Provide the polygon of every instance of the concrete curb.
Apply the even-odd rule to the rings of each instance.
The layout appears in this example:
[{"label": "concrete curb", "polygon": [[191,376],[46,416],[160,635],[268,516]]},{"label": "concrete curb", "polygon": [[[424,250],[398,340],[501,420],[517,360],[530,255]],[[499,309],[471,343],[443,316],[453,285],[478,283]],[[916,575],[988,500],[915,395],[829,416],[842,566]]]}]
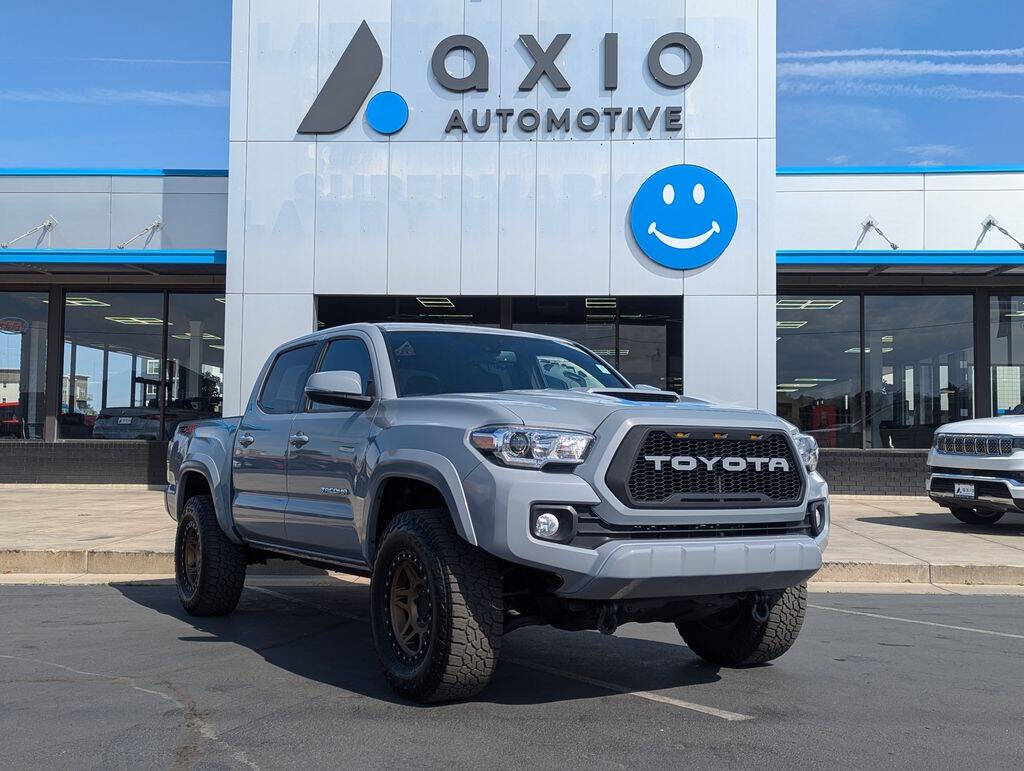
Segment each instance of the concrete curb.
[{"label": "concrete curb", "polygon": [[[922,563],[883,563],[848,561],[827,561],[812,581],[818,583],[940,584],[973,585],[1024,585],[1024,565],[932,564]],[[174,574],[173,553],[163,551],[87,550],[32,550],[0,549],[0,574],[116,574],[161,575]],[[295,563],[283,563],[274,567],[274,572],[298,572],[288,568]]]},{"label": "concrete curb", "polygon": [[28,550],[6,549],[0,551],[0,573],[39,573],[154,574],[172,574],[174,570],[173,554],[169,552],[145,551],[86,550]]}]

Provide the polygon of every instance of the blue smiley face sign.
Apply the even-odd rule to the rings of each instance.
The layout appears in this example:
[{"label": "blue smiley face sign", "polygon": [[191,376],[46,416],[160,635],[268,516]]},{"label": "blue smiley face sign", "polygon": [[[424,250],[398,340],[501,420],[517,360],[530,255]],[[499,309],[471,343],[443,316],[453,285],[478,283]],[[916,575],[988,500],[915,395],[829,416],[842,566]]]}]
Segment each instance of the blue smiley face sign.
[{"label": "blue smiley face sign", "polygon": [[738,217],[736,200],[731,190],[719,176],[707,169],[696,165],[679,164],[665,168],[653,174],[641,185],[632,202],[630,212],[630,226],[636,242],[645,255],[660,265],[677,270],[693,269],[709,264],[723,253],[735,235]]}]

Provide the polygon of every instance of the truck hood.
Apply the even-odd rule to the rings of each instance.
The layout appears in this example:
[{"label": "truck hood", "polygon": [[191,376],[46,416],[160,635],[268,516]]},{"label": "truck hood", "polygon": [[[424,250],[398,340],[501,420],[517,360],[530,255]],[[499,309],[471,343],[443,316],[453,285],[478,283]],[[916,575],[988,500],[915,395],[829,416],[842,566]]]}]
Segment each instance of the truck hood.
[{"label": "truck hood", "polygon": [[704,401],[682,397],[682,401],[671,403],[646,401],[654,392],[638,391],[634,400],[628,392],[612,395],[583,391],[539,390],[535,391],[512,391],[490,394],[455,394],[427,397],[414,397],[408,400],[428,399],[432,401],[468,404],[501,408],[519,418],[525,425],[552,428],[560,428],[593,432],[611,415],[622,412],[654,422],[663,421],[670,424],[691,421],[703,425],[727,424],[769,428],[789,428],[787,424],[773,414],[748,408],[715,405]]},{"label": "truck hood", "polygon": [[1007,416],[960,421],[942,426],[936,433],[949,434],[997,434],[1019,436],[1024,436],[1024,415],[1009,415]]}]

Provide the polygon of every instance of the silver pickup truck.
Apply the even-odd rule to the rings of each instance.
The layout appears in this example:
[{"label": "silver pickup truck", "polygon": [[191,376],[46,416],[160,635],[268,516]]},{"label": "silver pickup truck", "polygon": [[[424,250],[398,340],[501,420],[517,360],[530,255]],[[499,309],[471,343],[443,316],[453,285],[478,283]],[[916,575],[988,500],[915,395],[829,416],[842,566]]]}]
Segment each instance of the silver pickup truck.
[{"label": "silver pickup truck", "polygon": [[531,624],[610,633],[625,622],[673,622],[691,651],[717,665],[740,666],[766,662],[783,654],[795,641],[804,617],[807,581],[820,567],[829,524],[828,486],[816,472],[817,445],[787,422],[762,411],[724,407],[643,386],[633,387],[604,360],[576,343],[532,334],[481,328],[395,323],[340,326],[290,342],[270,355],[242,416],[180,424],[169,448],[166,506],[177,525],[175,561],[178,596],[189,614],[230,614],[240,598],[247,565],[274,556],[371,577],[369,613],[375,644],[385,675],[397,692],[420,702],[464,698],[483,689],[493,672],[504,633]]}]

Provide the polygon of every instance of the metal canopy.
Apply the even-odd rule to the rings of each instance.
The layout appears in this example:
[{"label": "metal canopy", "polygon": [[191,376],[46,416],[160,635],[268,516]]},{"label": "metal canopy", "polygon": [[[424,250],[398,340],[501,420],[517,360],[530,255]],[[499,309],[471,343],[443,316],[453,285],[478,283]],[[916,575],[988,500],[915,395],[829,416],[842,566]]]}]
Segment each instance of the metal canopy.
[{"label": "metal canopy", "polygon": [[83,274],[93,273],[106,275],[117,274],[165,275],[184,273],[205,273],[220,275],[225,274],[226,254],[225,250],[163,250],[101,249],[2,249],[0,253],[0,275],[50,275],[66,273]]},{"label": "metal canopy", "polygon": [[1024,274],[1024,250],[803,250],[779,250],[777,254],[777,269],[780,274],[841,274],[845,276],[869,276],[903,274],[984,276],[1008,273],[1013,274]]}]

